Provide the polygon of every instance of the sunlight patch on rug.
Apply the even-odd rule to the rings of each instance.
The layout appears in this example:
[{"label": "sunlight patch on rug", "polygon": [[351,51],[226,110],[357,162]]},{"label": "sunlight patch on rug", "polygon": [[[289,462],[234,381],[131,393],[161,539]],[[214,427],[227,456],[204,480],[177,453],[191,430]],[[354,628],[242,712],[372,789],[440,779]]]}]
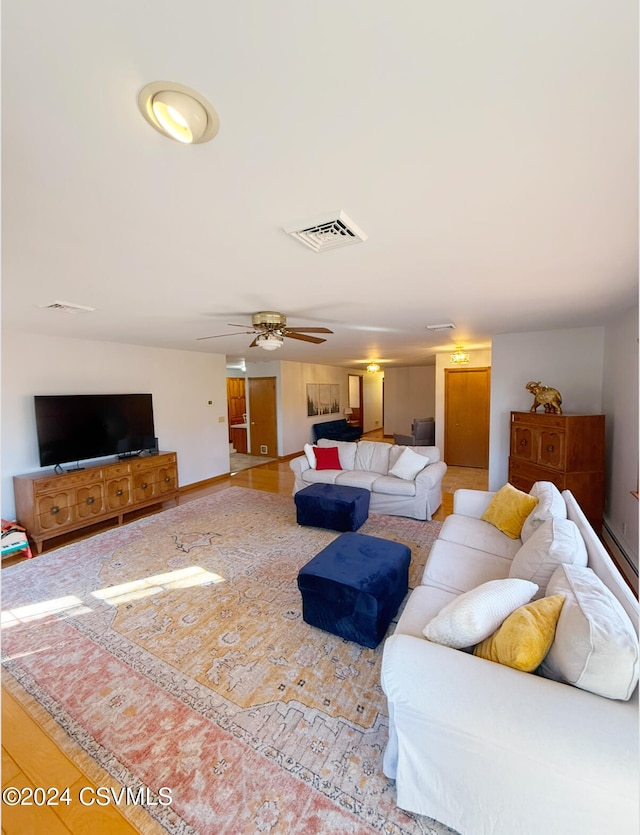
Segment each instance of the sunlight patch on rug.
[{"label": "sunlight patch on rug", "polygon": [[[296,579],[300,568],[339,534],[297,526],[292,498],[241,488],[230,488],[3,570],[3,653],[6,670],[54,717],[59,726],[122,785],[170,786],[174,792],[171,807],[149,809],[152,818],[168,832],[291,833],[450,833],[444,825],[406,813],[395,806],[395,785],[382,774],[382,756],[387,737],[387,705],[379,683],[382,646],[371,650],[304,624]],[[417,585],[440,524],[373,514],[359,532],[406,543],[411,549],[410,585]]]}]

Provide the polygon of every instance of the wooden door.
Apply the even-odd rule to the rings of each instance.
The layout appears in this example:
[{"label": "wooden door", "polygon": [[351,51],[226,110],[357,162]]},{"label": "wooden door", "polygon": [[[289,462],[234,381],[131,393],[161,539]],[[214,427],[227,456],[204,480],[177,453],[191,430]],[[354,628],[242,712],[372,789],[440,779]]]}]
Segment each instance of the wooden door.
[{"label": "wooden door", "polygon": [[490,368],[471,368],[469,369],[445,369],[445,452],[444,459],[447,465],[488,468],[489,436]]},{"label": "wooden door", "polygon": [[249,410],[250,432],[250,454],[267,456],[273,458],[277,457],[277,418],[276,395],[276,380],[274,376],[264,378],[249,378]]}]

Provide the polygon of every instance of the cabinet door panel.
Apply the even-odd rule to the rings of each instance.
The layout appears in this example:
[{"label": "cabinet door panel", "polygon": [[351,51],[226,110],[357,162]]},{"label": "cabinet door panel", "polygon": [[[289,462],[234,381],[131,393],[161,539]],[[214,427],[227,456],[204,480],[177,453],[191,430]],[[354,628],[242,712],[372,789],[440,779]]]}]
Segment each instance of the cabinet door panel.
[{"label": "cabinet door panel", "polygon": [[529,427],[521,426],[514,426],[511,438],[511,455],[525,461],[531,461],[535,460],[535,452],[533,446],[533,433]]},{"label": "cabinet door panel", "polygon": [[168,465],[170,466],[159,467],[157,473],[158,479],[157,486],[159,495],[175,491],[177,487],[177,471],[175,465]]},{"label": "cabinet door panel", "polygon": [[129,477],[123,477],[121,478],[111,479],[107,484],[107,502],[109,509],[120,509],[126,507],[131,501],[132,496],[131,483]]},{"label": "cabinet door panel", "polygon": [[540,464],[557,469],[564,469],[564,434],[552,431],[543,431],[540,432],[540,436],[538,460]]},{"label": "cabinet door panel", "polygon": [[76,510],[78,519],[84,519],[102,514],[105,510],[105,505],[103,487],[102,483],[94,483],[84,487],[78,488],[76,492]]},{"label": "cabinet door panel", "polygon": [[152,470],[139,472],[134,474],[133,479],[133,488],[134,502],[143,502],[153,498],[156,494],[157,482],[157,472]]},{"label": "cabinet door panel", "polygon": [[60,492],[39,496],[36,503],[36,511],[40,525],[41,530],[49,530],[62,527],[69,524],[75,520],[75,511],[73,498],[73,494],[69,491],[60,491]]}]

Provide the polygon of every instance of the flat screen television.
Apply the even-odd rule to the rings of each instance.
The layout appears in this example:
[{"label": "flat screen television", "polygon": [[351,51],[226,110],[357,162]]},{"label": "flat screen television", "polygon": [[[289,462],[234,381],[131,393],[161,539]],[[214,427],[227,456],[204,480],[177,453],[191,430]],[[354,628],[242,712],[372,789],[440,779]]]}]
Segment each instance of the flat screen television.
[{"label": "flat screen television", "polygon": [[94,394],[88,395],[35,395],[34,400],[40,466],[48,466],[107,456],[132,454],[155,446],[152,394]]}]

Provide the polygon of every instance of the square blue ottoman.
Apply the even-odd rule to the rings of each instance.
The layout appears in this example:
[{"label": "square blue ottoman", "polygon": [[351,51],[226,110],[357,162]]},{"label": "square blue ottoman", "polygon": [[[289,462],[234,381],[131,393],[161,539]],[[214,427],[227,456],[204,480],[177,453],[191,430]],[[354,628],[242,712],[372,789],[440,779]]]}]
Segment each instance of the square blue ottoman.
[{"label": "square blue ottoman", "polygon": [[297,580],[302,599],[304,621],[310,625],[373,649],[381,642],[408,589],[408,575],[411,553],[406,545],[381,538],[350,532],[340,536],[308,562],[299,572]]},{"label": "square blue ottoman", "polygon": [[319,483],[310,485],[297,492],[294,497],[296,507],[298,524],[307,526],[325,528],[342,532],[358,530],[368,518],[370,492],[362,488]]}]

